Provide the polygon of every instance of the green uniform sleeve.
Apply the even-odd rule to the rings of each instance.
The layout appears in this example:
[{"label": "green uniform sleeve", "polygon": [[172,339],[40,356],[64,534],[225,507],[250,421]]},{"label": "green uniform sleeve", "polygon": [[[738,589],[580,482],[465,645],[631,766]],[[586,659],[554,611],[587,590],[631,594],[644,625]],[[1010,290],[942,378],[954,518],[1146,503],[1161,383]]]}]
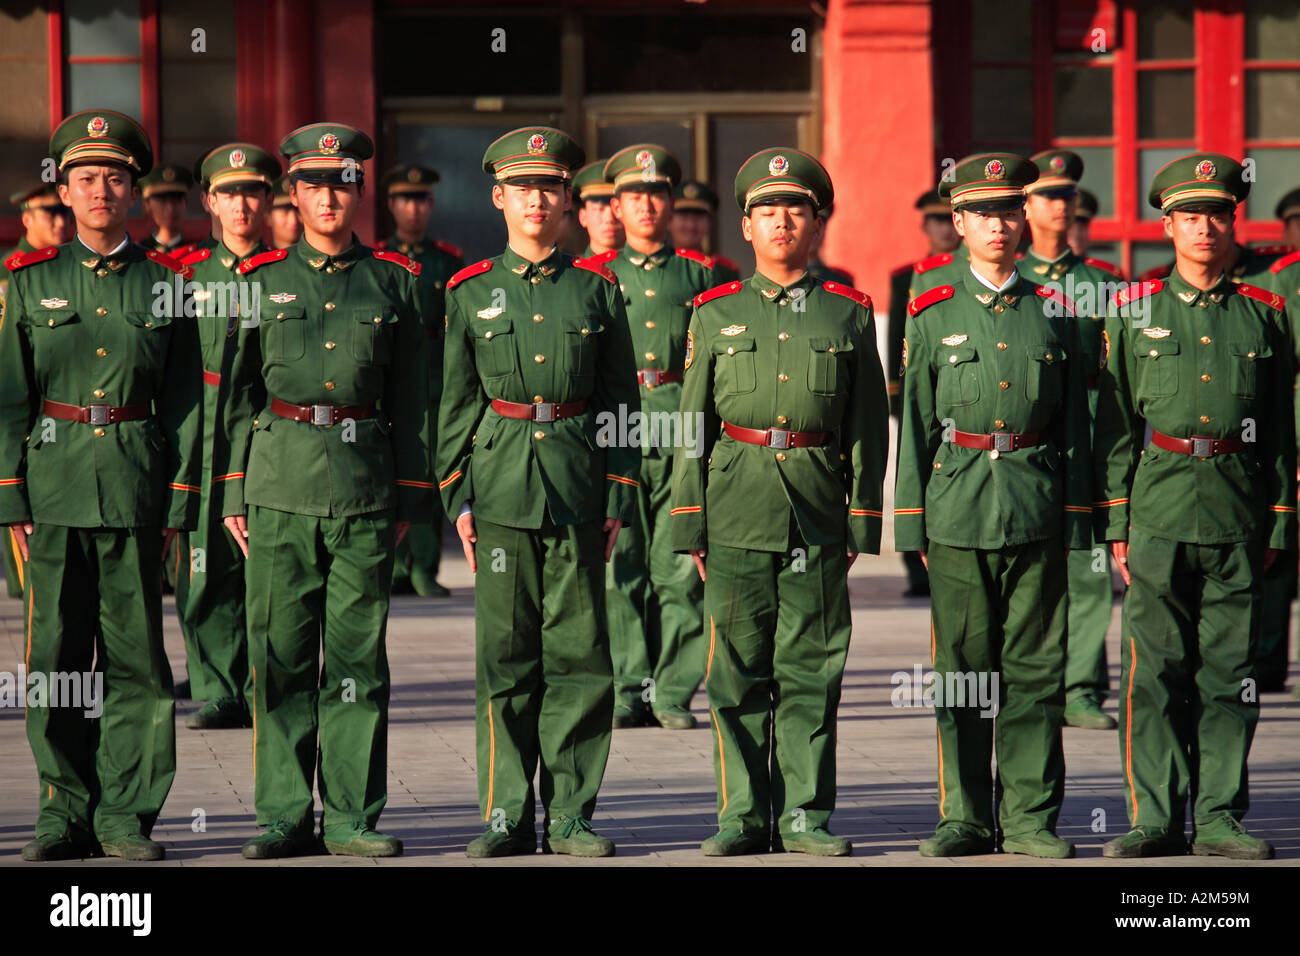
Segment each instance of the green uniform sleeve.
[{"label": "green uniform sleeve", "polygon": [[895,494],[895,547],[899,552],[927,550],[928,542],[924,509],[926,489],[942,435],[935,408],[936,377],[929,360],[930,350],[922,334],[916,316],[907,319],[904,351],[906,362],[902,380],[902,406]]},{"label": "green uniform sleeve", "polygon": [[1061,449],[1065,460],[1064,544],[1067,548],[1086,549],[1092,544],[1092,476],[1090,422],[1086,384],[1090,369],[1086,360],[1078,323],[1071,312],[1065,319],[1068,355],[1065,365],[1065,403],[1062,421]]},{"label": "green uniform sleeve", "polygon": [[202,391],[203,371],[202,356],[192,299],[187,295],[185,309],[173,322],[161,392],[155,403],[155,409],[167,445],[166,468],[169,477],[167,506],[163,516],[163,527],[188,531],[196,528],[202,491]]},{"label": "green uniform sleeve", "polygon": [[891,414],[897,417],[901,414],[901,377],[900,372],[902,344],[907,318],[907,306],[910,300],[908,295],[911,270],[900,271],[891,277],[891,288],[888,319],[888,338],[885,369]]},{"label": "green uniform sleeve", "polygon": [[1093,503],[1094,541],[1124,541],[1128,539],[1130,490],[1144,436],[1145,424],[1138,415],[1132,388],[1136,371],[1132,349],[1126,335],[1126,320],[1117,307],[1111,306],[1106,321],[1106,335],[1111,344],[1108,359],[1098,378],[1098,399],[1095,423],[1093,453],[1094,485],[1097,493]]},{"label": "green uniform sleeve", "polygon": [[11,276],[5,301],[0,308],[0,523],[7,524],[30,520],[31,516],[25,482],[26,472],[26,441],[36,414],[37,392],[35,388],[31,348],[23,326],[24,310],[14,277]]},{"label": "green uniform sleeve", "polygon": [[879,554],[883,517],[883,485],[887,464],[889,437],[889,401],[879,356],[872,307],[868,304],[862,308],[863,321],[859,328],[852,392],[841,429],[841,446],[847,453],[849,465],[849,506],[846,533],[846,548],[849,553]]},{"label": "green uniform sleeve", "polygon": [[415,276],[406,274],[402,283],[403,294],[395,331],[395,354],[384,383],[383,410],[390,420],[396,484],[396,519],[400,521],[423,521],[431,517],[430,436],[428,390],[428,341],[422,322],[420,291]]},{"label": "green uniform sleeve", "polygon": [[267,395],[262,373],[262,357],[259,324],[241,318],[238,346],[229,374],[229,382],[224,393],[220,433],[214,435],[211,513],[222,517],[245,514],[244,482],[254,418],[267,404]]},{"label": "green uniform sleeve", "polygon": [[1294,345],[1287,315],[1284,311],[1270,310],[1269,343],[1272,354],[1270,358],[1268,407],[1270,411],[1267,421],[1257,423],[1261,445],[1259,462],[1267,478],[1266,497],[1269,503],[1268,519],[1265,524],[1267,548],[1295,551],[1297,544],[1296,458],[1294,408]]},{"label": "green uniform sleeve", "polygon": [[683,446],[675,449],[670,512],[672,549],[679,553],[707,549],[707,530],[705,499],[709,458],[720,431],[721,423],[714,404],[713,391],[714,362],[712,353],[704,339],[697,308],[692,315],[689,327],[689,364],[685,371],[679,406],[684,424],[691,418],[702,422],[695,455],[688,454],[688,449]]},{"label": "green uniform sleeve", "polygon": [[[607,283],[606,293],[609,312],[609,322],[600,340],[600,349],[593,395],[593,405],[598,415],[603,411],[618,417],[620,408],[628,409],[628,414],[641,408],[631,334],[622,295],[617,282]],[[618,442],[605,448],[606,498],[605,516],[619,519],[628,525],[635,520],[638,510],[638,493],[641,451],[627,443]]]},{"label": "green uniform sleeve", "polygon": [[474,435],[489,403],[477,369],[474,349],[467,322],[460,309],[458,291],[454,289],[447,293],[446,333],[444,339],[443,389],[439,408],[434,476],[448,517],[454,522],[459,515],[462,505],[473,498],[471,463]]}]

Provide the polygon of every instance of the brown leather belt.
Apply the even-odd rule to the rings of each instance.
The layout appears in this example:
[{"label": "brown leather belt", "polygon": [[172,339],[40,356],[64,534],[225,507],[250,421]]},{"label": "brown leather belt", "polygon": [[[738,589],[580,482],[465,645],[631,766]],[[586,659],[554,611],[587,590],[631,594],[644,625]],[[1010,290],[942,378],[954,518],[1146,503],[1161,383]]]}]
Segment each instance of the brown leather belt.
[{"label": "brown leather belt", "polygon": [[679,383],[683,381],[683,372],[666,370],[650,369],[638,369],[637,374],[638,383],[652,389],[657,386],[668,383]]},{"label": "brown leather belt", "polygon": [[995,432],[986,434],[962,432],[954,429],[952,433],[952,442],[958,446],[976,449],[1005,452],[1038,445],[1042,438],[1041,433],[1029,433],[1019,434],[1007,432]]},{"label": "brown leather belt", "polygon": [[751,429],[724,422],[723,428],[727,435],[738,441],[780,449],[821,446],[825,444],[829,437],[829,432],[799,432],[781,428],[759,429]]},{"label": "brown leather belt", "polygon": [[215,386],[220,386],[221,376],[219,373],[210,371],[205,369],[203,372],[203,380],[206,385]]},{"label": "brown leather belt", "polygon": [[1159,448],[1200,458],[1207,458],[1217,455],[1239,452],[1245,448],[1245,443],[1240,439],[1220,439],[1204,437],[1177,438],[1163,434],[1152,429],[1151,443]]},{"label": "brown leather belt", "polygon": [[366,406],[340,406],[325,404],[301,406],[288,403],[272,397],[270,401],[270,408],[276,415],[288,419],[320,426],[331,426],[347,419],[367,419],[375,416],[375,408]]},{"label": "brown leather belt", "polygon": [[84,406],[62,403],[42,398],[42,413],[51,417],[64,420],[97,425],[102,425],[148,418],[151,413],[151,407],[148,403],[123,406],[113,406],[102,404],[95,404]]},{"label": "brown leather belt", "polygon": [[576,416],[583,413],[587,407],[587,399],[564,403],[515,403],[497,399],[492,399],[491,408],[504,417],[542,422],[549,422]]}]

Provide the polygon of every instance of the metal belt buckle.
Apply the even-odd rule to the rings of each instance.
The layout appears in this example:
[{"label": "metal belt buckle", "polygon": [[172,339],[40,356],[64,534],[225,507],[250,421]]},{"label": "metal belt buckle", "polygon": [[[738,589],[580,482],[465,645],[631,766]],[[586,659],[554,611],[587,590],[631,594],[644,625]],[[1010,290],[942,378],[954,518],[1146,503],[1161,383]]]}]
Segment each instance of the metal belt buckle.
[{"label": "metal belt buckle", "polygon": [[532,406],[533,410],[533,420],[536,422],[552,422],[556,420],[556,403],[536,403]]},{"label": "metal belt buckle", "polygon": [[638,372],[638,378],[641,384],[649,389],[653,389],[660,384],[659,377],[659,370],[653,369],[640,369]]},{"label": "metal belt buckle", "polygon": [[110,406],[103,404],[93,404],[89,406],[89,423],[95,425],[104,425],[110,423],[109,410]]},{"label": "metal belt buckle", "polygon": [[312,415],[311,424],[319,426],[331,426],[334,424],[333,411],[333,406],[330,405],[312,404]]},{"label": "metal belt buckle", "polygon": [[1014,434],[1007,432],[992,432],[991,436],[993,440],[993,450],[1000,452],[1008,452],[1014,449]]},{"label": "metal belt buckle", "polygon": [[768,430],[767,446],[772,448],[783,449],[789,449],[791,447],[791,431],[787,429],[772,428]]},{"label": "metal belt buckle", "polygon": [[1210,438],[1194,437],[1191,439],[1192,445],[1192,456],[1204,459],[1213,456],[1213,452],[1214,439]]}]

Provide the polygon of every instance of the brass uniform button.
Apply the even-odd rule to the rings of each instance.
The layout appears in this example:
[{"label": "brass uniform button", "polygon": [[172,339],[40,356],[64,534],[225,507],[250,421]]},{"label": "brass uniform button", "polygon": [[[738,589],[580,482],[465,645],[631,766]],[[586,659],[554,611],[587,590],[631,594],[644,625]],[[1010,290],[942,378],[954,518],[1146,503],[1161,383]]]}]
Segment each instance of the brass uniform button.
[{"label": "brass uniform button", "polygon": [[1000,456],[1000,452],[996,449],[990,450],[989,456],[991,460],[997,460]]},{"label": "brass uniform button", "polygon": [[645,289],[644,293],[646,297],[654,297],[657,292],[653,289]]},{"label": "brass uniform button", "polygon": [[335,383],[332,381],[327,381],[323,384],[326,390],[333,390],[335,387]]},{"label": "brass uniform button", "polygon": [[540,276],[535,275],[530,278],[530,283],[535,285],[540,283],[541,279]]},{"label": "brass uniform button", "polygon": [[327,311],[333,311],[336,307],[334,302],[328,300],[324,305],[324,309]]},{"label": "brass uniform button", "polygon": [[840,460],[842,461],[846,461],[847,459],[847,455],[841,452],[840,456]]},{"label": "brass uniform button", "polygon": [[1247,357],[1252,359],[1256,357],[1256,353],[1255,351],[1251,351],[1247,353]]},{"label": "brass uniform button", "polygon": [[101,306],[96,309],[96,314],[101,317],[107,314],[107,309]]},{"label": "brass uniform button", "polygon": [[539,404],[543,402],[543,397],[540,395],[535,395],[533,398],[534,403]]},{"label": "brass uniform button", "polygon": [[1211,344],[1212,340],[1208,335],[1205,335],[1200,338],[1200,343],[1207,345]]},{"label": "brass uniform button", "polygon": [[996,346],[998,350],[1005,350],[1009,347],[1006,342],[997,342]]},{"label": "brass uniform button", "polygon": [[106,394],[103,389],[95,389],[92,394],[96,398],[103,398]]},{"label": "brass uniform button", "polygon": [[1206,424],[1210,422],[1210,417],[1207,415],[1201,415],[1199,419],[1202,424]]},{"label": "brass uniform button", "polygon": [[533,315],[533,322],[539,322],[543,321],[544,317],[541,313]]},{"label": "brass uniform button", "polygon": [[324,348],[327,350],[332,350],[336,348],[336,343],[333,341],[326,341],[324,344]]},{"label": "brass uniform button", "polygon": [[778,415],[777,420],[778,424],[784,425],[788,423],[788,418],[783,415]]},{"label": "brass uniform button", "polygon": [[1004,430],[1006,426],[1004,420],[995,420],[995,427],[999,430]]},{"label": "brass uniform button", "polygon": [[[734,347],[727,347],[727,355],[734,355],[735,351]],[[50,324],[53,324],[52,320]]]},{"label": "brass uniform button", "polygon": [[374,316],[372,320],[374,324],[382,324],[383,321],[382,316]]},{"label": "brass uniform button", "polygon": [[485,334],[485,339],[490,340],[493,335],[493,330],[488,330]]},{"label": "brass uniform button", "polygon": [[941,463],[936,461],[933,465],[933,469],[937,471],[941,469]]},{"label": "brass uniform button", "polygon": [[145,328],[152,328],[153,326],[153,322],[151,321],[147,321],[144,325]]},{"label": "brass uniform button", "polygon": [[534,438],[539,440],[545,438],[545,431],[539,430],[534,432]]},{"label": "brass uniform button", "polygon": [[786,459],[786,455],[782,452],[778,452],[775,459],[779,462],[784,462]]},{"label": "brass uniform button", "polygon": [[105,434],[105,429],[101,427],[96,427],[92,433],[97,437],[103,437]]},{"label": "brass uniform button", "polygon": [[648,320],[645,322],[645,326],[647,329],[651,329],[655,328],[656,323],[652,320]]},{"label": "brass uniform button", "polygon": [[534,361],[539,364],[543,363],[545,360],[545,356],[541,354],[537,354],[534,358]]},{"label": "brass uniform button", "polygon": [[1009,388],[1010,383],[1004,380],[999,383],[1000,389],[1005,390]]},{"label": "brass uniform button", "polygon": [[580,329],[580,334],[584,336],[589,335],[589,329],[585,327]]},{"label": "brass uniform button", "polygon": [[778,381],[783,383],[788,381],[789,377],[786,373],[780,373],[778,376]]},{"label": "brass uniform button", "polygon": [[48,323],[49,327],[54,327],[56,323],[54,319],[52,318],[47,321],[49,322]]},{"label": "brass uniform button", "polygon": [[101,347],[96,349],[96,355],[99,357],[103,357],[107,356],[108,352],[105,348]]},{"label": "brass uniform button", "polygon": [[280,312],[276,315],[276,319],[280,320],[284,319],[286,313]]},{"label": "brass uniform button", "polygon": [[1159,355],[1159,351],[1156,349],[1151,349],[1148,353],[1150,357],[1156,357]]},{"label": "brass uniform button", "polygon": [[778,333],[778,340],[782,342],[789,340],[789,334],[785,332]]},{"label": "brass uniform button", "polygon": [[1213,378],[1207,373],[1206,374],[1202,374],[1201,378],[1202,382],[1209,383]]},{"label": "brass uniform button", "polygon": [[993,310],[996,313],[1001,313],[1005,311],[1005,307],[1001,303],[994,305]]},{"label": "brass uniform button", "polygon": [[644,353],[646,361],[656,361],[656,355],[653,351]]},{"label": "brass uniform button", "polygon": [[957,355],[954,354],[950,355],[948,360],[950,364],[955,364],[957,361]]},{"label": "brass uniform button", "polygon": [[100,268],[96,271],[96,275],[100,277],[107,275],[108,269]]}]

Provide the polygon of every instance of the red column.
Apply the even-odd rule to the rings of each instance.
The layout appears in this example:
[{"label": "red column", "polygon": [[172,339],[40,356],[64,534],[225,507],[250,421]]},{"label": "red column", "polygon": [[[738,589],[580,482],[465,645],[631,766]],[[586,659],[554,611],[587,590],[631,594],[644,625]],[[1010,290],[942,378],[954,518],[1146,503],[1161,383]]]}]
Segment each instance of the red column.
[{"label": "red column", "polygon": [[[316,107],[317,114],[302,122],[325,120],[348,123],[366,132],[378,145],[380,138],[375,52],[375,4],[369,0],[316,0],[314,5],[318,34],[316,49],[320,51],[314,73],[315,86],[321,93]],[[378,208],[376,203],[382,172],[375,159],[365,163],[365,196],[356,223],[356,230],[363,242],[372,242],[376,236]]]}]

